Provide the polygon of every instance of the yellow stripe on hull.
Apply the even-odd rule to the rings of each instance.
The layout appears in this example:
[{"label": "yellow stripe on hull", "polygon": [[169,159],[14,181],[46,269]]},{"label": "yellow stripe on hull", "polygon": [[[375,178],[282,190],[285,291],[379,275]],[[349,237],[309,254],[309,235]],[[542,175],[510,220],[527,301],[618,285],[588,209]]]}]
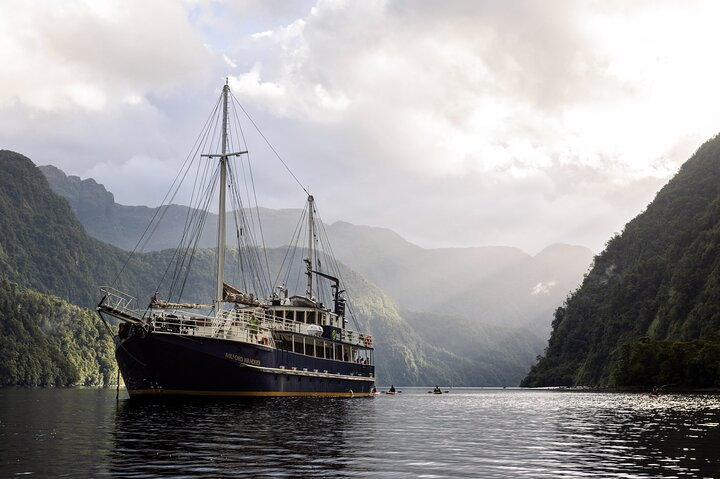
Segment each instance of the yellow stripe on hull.
[{"label": "yellow stripe on hull", "polygon": [[154,389],[142,389],[140,390],[128,390],[130,396],[138,395],[147,396],[175,395],[180,396],[204,396],[227,397],[370,397],[371,393],[335,392],[273,392],[251,391],[240,392],[234,391],[208,391],[186,390]]}]

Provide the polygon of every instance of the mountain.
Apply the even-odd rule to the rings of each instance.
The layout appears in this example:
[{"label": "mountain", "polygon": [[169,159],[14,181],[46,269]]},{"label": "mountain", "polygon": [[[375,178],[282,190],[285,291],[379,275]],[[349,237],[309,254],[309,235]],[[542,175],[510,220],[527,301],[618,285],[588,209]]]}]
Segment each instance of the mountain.
[{"label": "mountain", "polygon": [[[518,377],[522,377],[527,371],[528,366],[542,349],[543,341],[528,330],[485,324],[458,316],[452,316],[403,310],[401,314],[422,339],[444,350],[449,351],[473,365],[476,374],[483,374],[475,384],[485,384],[497,386],[514,386],[518,384]],[[455,377],[455,381],[449,381],[444,384],[450,385],[466,385]]]},{"label": "mountain", "polygon": [[[76,218],[69,203],[51,190],[46,179],[29,159],[17,153],[0,149],[0,228],[4,233],[0,238],[0,277],[46,295],[55,295],[81,306],[91,307],[99,301],[99,285],[111,285],[135,295],[141,306],[158,287],[173,250],[136,254],[128,261],[128,253],[90,237]],[[449,381],[457,385],[488,385],[517,384],[523,371],[512,364],[505,366],[499,361],[491,365],[466,358],[430,343],[419,335],[402,316],[392,299],[360,274],[341,265],[347,288],[352,294],[354,312],[361,329],[370,331],[375,338],[378,381],[405,385],[444,384]],[[211,297],[214,280],[214,251],[205,249],[194,252],[194,272],[187,279],[183,300],[197,302]],[[285,256],[286,249],[269,249],[268,259],[272,269],[276,269]],[[99,205],[104,197],[106,206],[112,206],[103,190],[89,183]],[[518,336],[527,336],[530,342],[539,340],[531,333],[519,331]],[[77,193],[75,198],[93,197],[88,193]],[[33,356],[22,356],[23,361],[34,361]],[[234,259],[230,253],[228,263]]]},{"label": "mountain", "polygon": [[[55,193],[66,199],[75,215],[90,236],[128,251],[150,252],[177,247],[188,216],[193,214],[193,210],[186,206],[172,204],[161,208],[152,208],[144,206],[128,206],[119,204],[114,201],[114,195],[93,179],[82,179],[76,176],[68,176],[61,170],[51,165],[38,167]],[[260,208],[260,213],[262,223],[266,247],[277,247],[286,245],[300,215],[298,210],[272,210]],[[202,248],[216,247],[217,214],[208,214],[198,246]],[[149,240],[138,247],[137,242],[156,214],[162,218],[158,223],[156,232]],[[234,244],[236,232],[229,229],[227,233],[228,244]],[[228,213],[228,225],[233,224],[232,213]],[[258,214],[253,211],[252,217]]]},{"label": "mountain", "polygon": [[[76,219],[66,201],[53,193],[45,179],[31,161],[22,155],[5,150],[0,150],[0,254],[0,276],[26,287],[45,293],[54,294],[74,304],[86,306],[94,305],[98,300],[97,292],[99,285],[112,283],[114,275],[121,270],[129,255],[125,252],[87,236],[83,227]],[[146,278],[154,273],[151,263],[134,260],[128,265],[141,277]],[[134,283],[121,280],[117,285],[135,292]]]},{"label": "mountain", "polygon": [[[470,248],[425,249],[411,243],[389,229],[359,225],[339,221],[325,227],[337,259],[360,273],[389,294],[402,309],[458,316],[480,324],[511,325],[530,330],[542,338],[549,337],[552,312],[580,282],[592,259],[592,252],[585,247],[553,244],[533,257],[516,248],[491,246]],[[66,198],[80,221],[91,236],[127,250],[133,250],[138,239],[158,209],[141,206],[126,206],[115,203],[112,194],[93,180],[66,175],[54,166],[42,166],[41,170],[56,193]],[[299,210],[273,210],[262,208],[247,215],[254,217],[259,214],[263,227],[265,243],[269,248],[286,245],[300,217]],[[178,239],[190,208],[178,205],[170,205],[151,240],[141,246],[140,251],[152,251],[176,246],[173,237]],[[200,243],[200,247],[214,247],[217,217],[210,214]],[[228,231],[228,241],[234,241],[234,231]]]},{"label": "mountain", "polygon": [[622,232],[609,240],[604,251],[595,258],[593,266],[580,286],[555,313],[552,334],[545,352],[522,383],[527,386],[574,385],[673,385],[681,387],[701,387],[720,386],[720,230],[720,137],[715,137],[702,145],[671,180],[657,194],[646,210],[629,222]]}]

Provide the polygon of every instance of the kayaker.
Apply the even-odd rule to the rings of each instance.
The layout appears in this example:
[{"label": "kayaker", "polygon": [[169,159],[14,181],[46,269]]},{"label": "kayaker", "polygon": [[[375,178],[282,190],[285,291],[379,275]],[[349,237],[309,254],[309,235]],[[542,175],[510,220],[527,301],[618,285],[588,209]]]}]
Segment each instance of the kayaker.
[{"label": "kayaker", "polygon": [[394,387],[394,385],[391,385],[390,389],[389,390],[390,393],[395,393],[396,391]]},{"label": "kayaker", "polygon": [[434,394],[442,394],[442,392],[440,388],[436,385],[433,391]]}]

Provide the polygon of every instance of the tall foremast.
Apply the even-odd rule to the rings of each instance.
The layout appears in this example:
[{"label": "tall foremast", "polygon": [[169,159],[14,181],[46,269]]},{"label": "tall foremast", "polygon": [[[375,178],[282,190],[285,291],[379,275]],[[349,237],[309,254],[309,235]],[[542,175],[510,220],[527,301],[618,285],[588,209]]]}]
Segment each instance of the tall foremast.
[{"label": "tall foremast", "polygon": [[221,150],[221,154],[205,154],[200,156],[211,158],[218,158],[220,170],[219,179],[219,196],[217,246],[217,270],[215,304],[216,311],[221,311],[224,297],[224,273],[226,241],[226,201],[228,158],[232,156],[239,156],[248,152],[243,151],[228,153],[228,104],[230,91],[227,78],[222,92],[223,108]]},{"label": "tall foremast", "polygon": [[222,308],[224,276],[226,229],[226,200],[227,166],[227,147],[228,137],[227,133],[228,123],[228,97],[229,87],[226,79],[223,89],[223,112],[222,141],[220,163],[219,211],[218,222],[217,263],[216,306],[218,311]]}]

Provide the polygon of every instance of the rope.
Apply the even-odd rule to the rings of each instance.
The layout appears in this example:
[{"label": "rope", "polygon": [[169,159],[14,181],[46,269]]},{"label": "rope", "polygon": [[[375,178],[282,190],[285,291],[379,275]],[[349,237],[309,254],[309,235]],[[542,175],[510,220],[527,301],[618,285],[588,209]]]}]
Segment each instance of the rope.
[{"label": "rope", "polygon": [[255,129],[288,172],[297,183],[300,187],[308,196],[310,195],[309,191],[305,188],[295,175],[282,158],[269,141],[258,127],[252,118],[231,92],[231,98],[238,106],[243,112]]},{"label": "rope", "polygon": [[[153,230],[153,234],[168,208],[160,208],[166,204],[168,197],[177,183],[175,191],[167,204],[169,205],[174,198],[188,171],[185,167],[191,159],[195,156],[193,152],[196,152],[196,146],[199,147],[198,143],[203,136],[205,126],[195,141],[193,148],[184,161],[179,172],[174,179],[168,191],[161,202],[160,207],[156,211],[133,249],[111,283],[111,286],[115,286],[120,276],[123,272],[138,249],[145,236],[161,210],[163,211],[162,215],[160,219]],[[220,103],[220,97],[205,123],[206,127],[213,118]],[[179,183],[178,180],[184,170],[185,171]]]}]

